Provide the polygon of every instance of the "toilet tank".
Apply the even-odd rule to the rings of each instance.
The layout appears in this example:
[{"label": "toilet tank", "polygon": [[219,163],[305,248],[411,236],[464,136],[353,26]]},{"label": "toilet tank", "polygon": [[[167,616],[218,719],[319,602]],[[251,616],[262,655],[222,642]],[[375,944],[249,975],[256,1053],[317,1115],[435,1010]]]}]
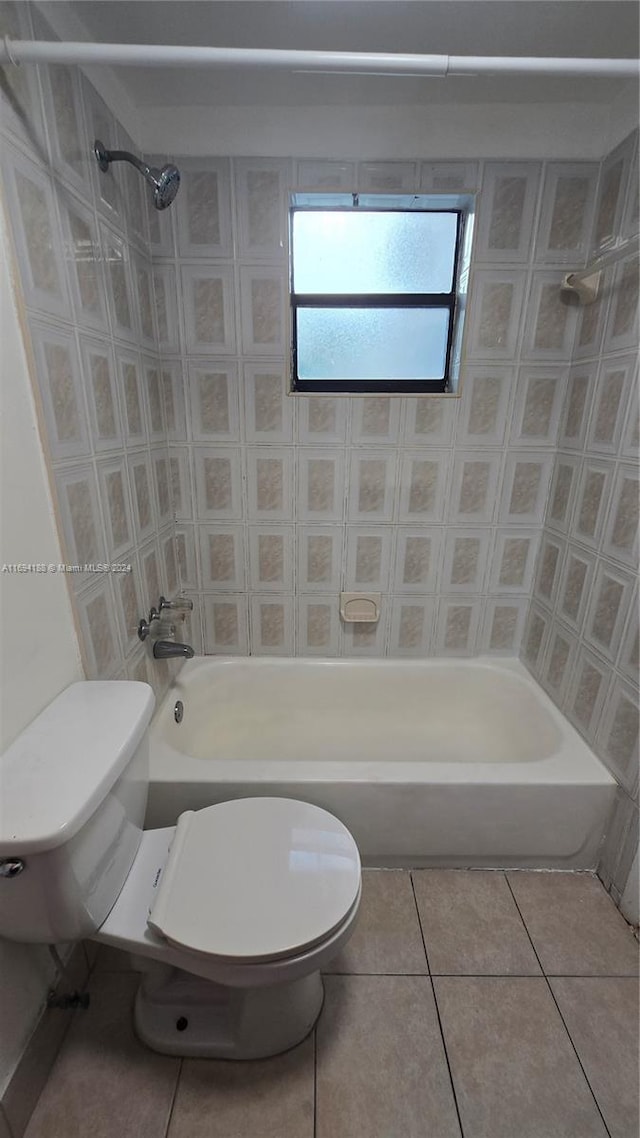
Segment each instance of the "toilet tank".
[{"label": "toilet tank", "polygon": [[148,791],[148,728],[155,702],[150,685],[131,681],[85,681],[69,686],[25,729],[0,759],[0,936],[14,940],[47,943],[82,939],[101,925],[115,902],[134,860],[141,839]]}]

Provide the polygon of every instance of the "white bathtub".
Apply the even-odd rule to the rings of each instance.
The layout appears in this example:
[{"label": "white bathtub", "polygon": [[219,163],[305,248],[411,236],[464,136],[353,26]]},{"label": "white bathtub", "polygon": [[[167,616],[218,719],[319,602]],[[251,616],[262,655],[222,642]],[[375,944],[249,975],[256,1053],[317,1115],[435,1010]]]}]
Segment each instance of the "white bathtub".
[{"label": "white bathtub", "polygon": [[[273,795],[299,798],[327,808],[347,825],[359,844],[364,864],[383,866],[497,866],[593,868],[611,807],[615,784],[608,772],[517,660],[331,660],[210,657],[194,659],[184,666],[157,712],[151,729],[151,782],[146,826],[170,826],[181,812],[237,797]],[[174,722],[175,701],[185,705],[182,724]]]}]

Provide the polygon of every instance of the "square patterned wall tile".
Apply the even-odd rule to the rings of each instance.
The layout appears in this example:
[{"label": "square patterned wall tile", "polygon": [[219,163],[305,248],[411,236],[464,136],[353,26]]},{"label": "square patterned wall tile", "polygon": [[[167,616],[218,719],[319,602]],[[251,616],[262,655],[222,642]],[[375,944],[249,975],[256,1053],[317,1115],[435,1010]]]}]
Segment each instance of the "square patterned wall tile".
[{"label": "square patterned wall tile", "polygon": [[293,596],[273,596],[250,594],[251,652],[256,655],[279,656],[291,656],[294,652],[295,609]]},{"label": "square patterned wall tile", "polygon": [[197,516],[203,519],[232,520],[242,518],[241,480],[241,458],[239,448],[212,448],[196,447],[194,453]]},{"label": "square patterned wall tile", "polygon": [[466,592],[483,593],[487,574],[490,534],[488,530],[482,530],[449,528],[446,535],[441,577],[443,591],[449,593]]},{"label": "square patterned wall tile", "polygon": [[436,607],[436,598],[412,597],[394,597],[391,602],[389,645],[389,654],[394,657],[412,657],[423,658],[431,653]]},{"label": "square patterned wall tile", "polygon": [[524,271],[495,269],[491,270],[477,269],[472,273],[471,303],[465,335],[468,351],[475,361],[506,361],[514,359],[520,334],[521,316],[526,284],[526,275]]},{"label": "square patterned wall tile", "polygon": [[566,371],[561,366],[542,368],[521,368],[519,372],[512,415],[511,444],[515,446],[556,447],[566,381]]},{"label": "square patterned wall tile", "polygon": [[240,525],[231,525],[208,523],[198,526],[198,533],[200,545],[201,585],[202,590],[238,591],[243,593],[246,587],[244,526]]},{"label": "square patterned wall tile", "polygon": [[191,437],[196,443],[210,441],[236,443],[240,442],[240,418],[238,394],[238,379],[237,364],[222,359],[218,361],[213,360],[200,364],[191,361],[188,368],[188,393]]},{"label": "square patterned wall tile", "polygon": [[285,366],[274,361],[261,363],[249,362],[244,364],[243,373],[243,389],[245,436],[248,443],[280,444],[293,442],[295,410],[295,404],[293,398],[287,396]]},{"label": "square patterned wall tile", "polygon": [[528,314],[525,324],[522,351],[523,359],[534,361],[570,361],[572,356],[577,316],[577,310],[566,302],[560,291],[562,272],[535,271],[532,275],[530,287],[526,305]]},{"label": "square patterned wall tile", "polygon": [[56,317],[69,320],[72,316],[64,265],[62,234],[58,225],[53,184],[47,172],[9,145],[3,155],[9,210],[25,300],[28,306]]},{"label": "square patterned wall tile", "polygon": [[602,717],[595,743],[601,748],[610,768],[626,791],[637,799],[639,758],[638,743],[639,711],[637,685],[626,684],[616,677],[610,690],[606,708]]},{"label": "square patterned wall tile", "polygon": [[514,371],[510,368],[495,367],[468,367],[464,379],[464,397],[461,402],[461,411],[456,434],[456,443],[462,447],[486,446],[501,447],[504,442],[507,418],[511,402],[514,385]]},{"label": "square patterned wall tile", "polygon": [[315,446],[331,446],[345,444],[346,438],[349,404],[346,399],[327,396],[321,398],[310,396],[300,396],[296,398],[298,422],[298,439],[300,443]]},{"label": "square patterned wall tile", "polygon": [[637,465],[621,464],[617,468],[613,483],[609,516],[604,534],[603,551],[606,555],[622,561],[635,569],[638,563],[638,526],[639,522],[638,493],[639,474]]},{"label": "square patterned wall tile", "polygon": [[387,591],[391,564],[393,534],[390,527],[381,527],[349,526],[347,532],[346,573],[344,586],[347,591]]},{"label": "square patterned wall tile", "polygon": [[[396,484],[396,452],[353,450],[350,456],[348,507],[348,519],[354,523],[372,523],[390,521],[392,517]],[[415,474],[409,490],[409,498],[413,493],[416,500],[416,509],[421,508],[431,494],[431,474],[429,478],[429,488],[422,490],[423,482],[418,486],[418,475]],[[413,466],[414,471],[427,466],[435,468],[435,463],[428,464],[415,459]]]},{"label": "square patterned wall tile", "polygon": [[335,594],[329,595],[315,594],[311,596],[299,595],[297,606],[297,622],[296,653],[305,656],[336,656],[340,653],[341,639],[341,625],[338,611],[335,601]]},{"label": "square patterned wall tile", "polygon": [[551,627],[543,660],[541,661],[540,676],[541,682],[547,691],[558,704],[562,703],[574,668],[578,647],[578,641],[567,628],[556,620]]},{"label": "square patterned wall tile", "polygon": [[638,343],[638,322],[639,274],[637,257],[633,256],[618,263],[613,274],[612,287],[612,295],[605,332],[604,346],[606,351],[616,351],[631,348]]},{"label": "square patterned wall tile", "polygon": [[298,519],[304,523],[341,522],[343,518],[345,502],[345,461],[343,451],[301,449],[297,451],[298,465],[297,476],[298,498]]},{"label": "square patterned wall tile", "polygon": [[233,254],[233,242],[231,212],[230,164],[228,159],[181,159],[180,164],[182,179],[181,191],[176,201],[179,252],[182,257],[201,257],[209,259],[231,258]]},{"label": "square patterned wall tile", "polygon": [[251,525],[248,532],[250,589],[264,592],[271,591],[282,593],[292,593],[294,578],[294,526],[265,526]]},{"label": "square patterned wall tile", "polygon": [[441,586],[441,554],[444,532],[444,527],[407,527],[403,526],[396,529],[396,558],[393,579],[393,588],[395,592],[405,594],[421,594],[438,592]]},{"label": "square patterned wall tile", "polygon": [[285,339],[286,320],[285,315],[286,281],[283,271],[269,266],[256,266],[240,265],[240,301],[242,336],[242,351],[249,356],[284,356],[287,350]]},{"label": "square patterned wall tile", "polygon": [[233,355],[236,351],[236,324],[234,294],[234,270],[232,265],[213,265],[183,264],[181,272],[181,290],[187,352],[191,354],[210,355]]},{"label": "square patterned wall tile", "polygon": [[299,525],[296,529],[297,537],[297,578],[299,590],[304,593],[338,593],[340,589],[342,568],[342,553],[344,541],[344,530],[340,525],[323,527]]},{"label": "square patterned wall tile", "polygon": [[293,476],[294,468],[294,453],[292,448],[260,447],[247,448],[247,474],[248,516],[250,520],[261,521],[293,521],[295,500]]},{"label": "square patterned wall tile", "polygon": [[441,596],[438,605],[435,638],[436,655],[451,656],[472,656],[476,652],[478,632],[482,614],[482,604],[480,598],[464,596],[454,597]]},{"label": "square patterned wall tile", "polygon": [[538,546],[539,534],[537,530],[520,530],[515,532],[511,528],[503,530],[497,530],[495,534],[490,572],[489,585],[491,592],[509,593],[514,592],[530,594]]},{"label": "square patterned wall tile", "polygon": [[595,364],[577,365],[570,368],[561,417],[559,435],[559,443],[562,449],[574,449],[580,451],[584,448],[597,368]]},{"label": "square patterned wall tile", "polygon": [[205,641],[208,651],[224,655],[240,655],[245,657],[249,652],[248,615],[248,597],[215,592],[215,595],[204,595],[203,600]]},{"label": "square patterned wall tile", "polygon": [[553,466],[553,455],[549,454],[524,451],[510,451],[506,457],[503,479],[502,496],[500,504],[500,523],[532,525],[543,521]]},{"label": "square patterned wall tile", "polygon": [[181,350],[181,334],[178,301],[178,289],[176,269],[173,265],[153,264],[153,286],[159,348],[164,356],[179,355]]},{"label": "square patterned wall tile", "polygon": [[512,596],[488,598],[484,604],[484,620],[480,630],[480,637],[478,643],[478,650],[484,653],[501,655],[517,653],[521,644],[529,603],[528,598],[519,598]]},{"label": "square patterned wall tile", "polygon": [[479,261],[521,263],[528,263],[533,231],[533,224],[540,174],[540,163],[486,163],[484,173],[483,189],[479,213],[475,252]]},{"label": "square patterned wall tile", "polygon": [[602,360],[598,373],[594,394],[594,404],[586,444],[590,451],[616,455],[620,451],[622,435],[626,420],[626,414],[637,363],[637,356],[631,356]]},{"label": "square patterned wall tile", "polygon": [[[408,446],[427,446],[444,447],[450,444],[458,415],[459,407],[462,400],[457,398],[431,397],[419,399],[405,399],[404,444]],[[466,382],[464,376],[462,382]]]},{"label": "square patterned wall tile", "polygon": [[579,264],[588,258],[599,167],[594,163],[563,163],[551,162],[546,166],[542,197],[542,205],[536,244],[536,260],[545,263]]},{"label": "square patterned wall tile", "polygon": [[235,199],[238,219],[238,239],[240,256],[249,260],[266,259],[271,261],[285,258],[287,222],[287,208],[286,193],[292,181],[291,162],[287,160],[266,158],[233,159]]},{"label": "square patterned wall tile", "polygon": [[450,523],[478,525],[491,523],[494,518],[497,494],[503,457],[501,452],[477,451],[457,451],[453,460],[453,467],[447,480],[448,492],[448,519]]},{"label": "square patterned wall tile", "polygon": [[100,246],[99,233],[93,211],[87,207],[83,199],[77,197],[69,191],[59,204],[63,235],[69,259],[68,263],[69,281],[77,322],[103,334],[108,332],[106,282]]}]

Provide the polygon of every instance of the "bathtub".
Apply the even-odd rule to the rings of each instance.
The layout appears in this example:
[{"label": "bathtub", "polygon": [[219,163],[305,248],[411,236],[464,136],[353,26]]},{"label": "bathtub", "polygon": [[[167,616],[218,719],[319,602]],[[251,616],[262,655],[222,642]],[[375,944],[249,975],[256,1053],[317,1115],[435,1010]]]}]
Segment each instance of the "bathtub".
[{"label": "bathtub", "polygon": [[[334,660],[206,657],[186,662],[156,713],[151,728],[148,828],[173,824],[180,812],[235,798],[259,795],[293,796],[327,808],[347,825],[359,844],[363,863],[372,866],[451,866],[593,868],[612,804],[615,783],[602,764],[517,660]],[[176,723],[173,710],[178,699],[184,707],[182,723]]]}]

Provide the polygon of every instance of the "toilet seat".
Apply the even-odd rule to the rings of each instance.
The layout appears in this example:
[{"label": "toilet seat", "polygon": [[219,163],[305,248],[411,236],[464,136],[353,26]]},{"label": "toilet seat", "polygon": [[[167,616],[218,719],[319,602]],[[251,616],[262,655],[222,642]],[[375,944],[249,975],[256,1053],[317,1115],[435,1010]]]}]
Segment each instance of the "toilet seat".
[{"label": "toilet seat", "polygon": [[148,926],[175,947],[222,961],[244,963],[274,961],[300,953],[322,942],[344,923],[360,899],[360,861],[356,843],[342,823],[327,811],[307,803],[288,799],[263,797],[230,801],[181,815],[148,919]]}]

